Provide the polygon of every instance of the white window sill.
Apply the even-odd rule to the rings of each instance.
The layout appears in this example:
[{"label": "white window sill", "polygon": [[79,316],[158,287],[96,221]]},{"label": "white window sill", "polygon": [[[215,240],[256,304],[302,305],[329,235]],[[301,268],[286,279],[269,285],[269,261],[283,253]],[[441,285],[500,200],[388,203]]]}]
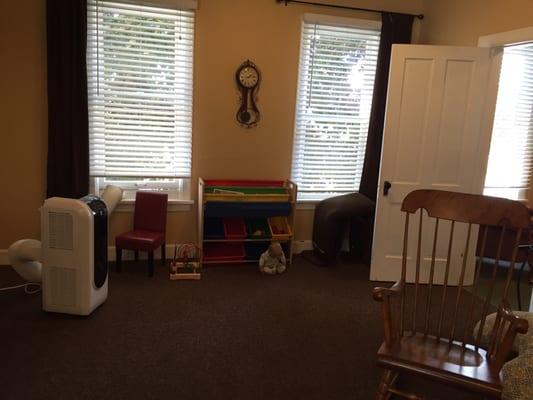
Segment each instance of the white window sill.
[{"label": "white window sill", "polygon": [[354,191],[355,192],[347,192],[341,193],[331,194],[322,198],[312,198],[300,199],[296,201],[296,210],[314,210],[319,203],[330,198],[348,194],[357,193],[359,193]]},{"label": "white window sill", "polygon": [[315,206],[321,201],[319,200],[301,200],[296,202],[296,210],[313,210],[317,207]]},{"label": "white window sill", "polygon": [[[194,200],[169,200],[167,210],[169,212],[187,212],[191,210],[194,204]],[[115,210],[115,212],[120,212],[125,213],[130,212],[134,212],[135,200],[131,199],[132,200],[122,200]]]}]

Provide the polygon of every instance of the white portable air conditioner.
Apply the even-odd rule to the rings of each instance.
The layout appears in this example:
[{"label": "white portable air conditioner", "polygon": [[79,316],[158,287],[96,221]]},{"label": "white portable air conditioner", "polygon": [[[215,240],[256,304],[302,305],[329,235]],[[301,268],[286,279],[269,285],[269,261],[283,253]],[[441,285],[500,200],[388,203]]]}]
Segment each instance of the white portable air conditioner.
[{"label": "white portable air conditioner", "polygon": [[43,309],[47,311],[83,315],[88,315],[106,300],[108,292],[107,233],[107,210],[105,202],[96,196],[89,195],[80,199],[72,199],[55,197],[47,199],[41,209],[42,273],[43,297]]},{"label": "white portable air conditioner", "polygon": [[107,234],[107,220],[122,198],[123,191],[119,187],[108,185],[103,192],[101,198],[91,195],[76,199],[54,197],[47,199],[41,209],[41,241],[33,239],[22,239],[12,244],[8,250],[8,257],[12,266],[19,275],[28,282],[25,286],[42,284],[43,300],[43,309],[47,311],[83,315],[88,315],[106,300],[108,291]]}]

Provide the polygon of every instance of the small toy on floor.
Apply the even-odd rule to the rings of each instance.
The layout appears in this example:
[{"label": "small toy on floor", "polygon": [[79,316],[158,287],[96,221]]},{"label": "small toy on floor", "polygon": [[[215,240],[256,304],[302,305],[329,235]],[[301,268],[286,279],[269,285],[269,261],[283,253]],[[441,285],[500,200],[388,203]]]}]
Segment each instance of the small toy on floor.
[{"label": "small toy on floor", "polygon": [[261,272],[267,274],[274,275],[283,273],[286,269],[286,259],[282,248],[279,242],[272,242],[269,247],[261,256],[259,262],[259,267]]},{"label": "small toy on floor", "polygon": [[190,243],[192,244],[175,244],[174,257],[170,265],[170,280],[200,280],[201,278],[200,250],[197,245]]}]

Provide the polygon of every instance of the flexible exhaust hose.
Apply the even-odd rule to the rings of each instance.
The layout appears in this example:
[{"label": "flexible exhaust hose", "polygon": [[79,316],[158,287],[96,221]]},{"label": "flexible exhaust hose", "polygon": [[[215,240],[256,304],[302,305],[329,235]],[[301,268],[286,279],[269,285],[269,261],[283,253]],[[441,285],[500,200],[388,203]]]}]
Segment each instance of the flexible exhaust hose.
[{"label": "flexible exhaust hose", "polygon": [[16,242],[11,245],[8,250],[8,257],[10,263],[18,274],[28,282],[35,283],[41,282],[42,276],[41,249],[41,242],[33,239],[24,239]]},{"label": "flexible exhaust hose", "polygon": [[108,218],[113,212],[116,207],[121,200],[122,199],[123,191],[122,189],[116,186],[111,185],[107,185],[102,194],[101,198],[105,203],[107,208]]}]

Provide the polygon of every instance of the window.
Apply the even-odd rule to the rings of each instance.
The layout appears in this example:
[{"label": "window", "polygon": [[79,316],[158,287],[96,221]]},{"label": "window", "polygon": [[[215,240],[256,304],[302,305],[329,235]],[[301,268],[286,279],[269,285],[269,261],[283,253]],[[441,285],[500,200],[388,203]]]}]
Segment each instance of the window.
[{"label": "window", "polygon": [[116,184],[126,189],[126,199],[134,194],[137,188],[145,188],[168,191],[171,199],[179,199],[186,191],[191,174],[192,130],[192,87],[194,24],[194,11],[183,10],[96,0],[88,0],[88,29],[87,58],[90,146],[90,171],[96,191],[107,184]]},{"label": "window", "polygon": [[530,187],[533,157],[533,43],[508,47],[504,49],[493,128],[484,192],[487,195],[523,200],[528,199],[528,191]]},{"label": "window", "polygon": [[380,23],[339,18],[332,19],[321,16],[306,15],[302,27],[299,73],[292,168],[292,178],[298,185],[298,200],[318,200],[345,193],[358,191],[363,167],[375,76],[380,35]]}]

